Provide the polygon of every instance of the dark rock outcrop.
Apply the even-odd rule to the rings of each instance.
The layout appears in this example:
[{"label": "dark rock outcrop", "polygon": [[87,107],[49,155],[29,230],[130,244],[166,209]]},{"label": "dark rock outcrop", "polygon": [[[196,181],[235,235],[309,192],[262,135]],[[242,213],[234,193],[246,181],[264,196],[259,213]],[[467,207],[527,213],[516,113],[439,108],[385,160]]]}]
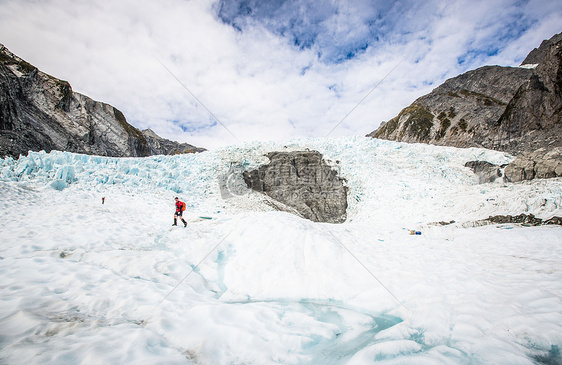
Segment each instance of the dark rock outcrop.
[{"label": "dark rock outcrop", "polygon": [[497,165],[492,164],[486,161],[470,161],[465,163],[465,167],[471,168],[475,174],[479,177],[479,183],[486,183],[493,182],[502,177],[503,175],[501,171],[501,167]]},{"label": "dark rock outcrop", "polygon": [[521,214],[516,216],[508,215],[501,215],[491,216],[487,219],[485,221],[496,224],[500,224],[513,223],[527,225],[531,226],[550,225],[562,225],[562,217],[555,216],[549,219],[544,220],[536,217],[532,214]]},{"label": "dark rock outcrop", "polygon": [[197,147],[187,143],[181,143],[162,138],[150,129],[145,129],[147,130],[142,130],[142,133],[146,139],[148,143],[151,156],[152,155],[171,155],[189,153],[193,153],[206,151],[206,149]]},{"label": "dark rock outcrop", "polygon": [[[470,227],[477,227],[492,224],[520,224],[524,226],[558,225],[562,225],[562,217],[554,216],[547,219],[543,219],[536,217],[532,214],[522,213],[518,215],[499,215],[489,216],[488,218],[470,222],[458,223],[459,226],[467,228]],[[446,221],[430,223],[428,225],[437,226],[444,226],[456,223],[455,221],[445,222]]]},{"label": "dark rock outcrop", "polygon": [[328,166],[318,151],[296,151],[294,152],[273,152],[266,155],[270,160],[269,164],[261,166],[256,170],[244,172],[244,179],[248,187],[256,191],[261,192],[278,201],[296,210],[305,218],[318,222],[341,223],[346,220],[347,198],[347,189],[344,185],[344,181],[338,175],[337,171]]},{"label": "dark rock outcrop", "polygon": [[368,136],[377,138],[408,142],[419,142],[460,147],[483,147],[517,154],[542,148],[562,147],[562,125],[560,113],[562,109],[562,35],[558,34],[531,52],[521,67],[486,66],[466,73],[446,81],[427,95],[420,97],[411,105],[400,112],[398,116],[383,124]]},{"label": "dark rock outcrop", "polygon": [[43,150],[47,151],[56,150],[115,157],[135,157],[148,156],[159,149],[151,145],[143,133],[128,123],[122,112],[110,105],[96,101],[73,91],[69,83],[44,73],[12,53],[0,43],[0,158],[8,156],[18,158],[21,154],[26,155],[30,150],[35,151]]},{"label": "dark rock outcrop", "polygon": [[513,182],[517,182],[525,180],[531,180],[535,178],[550,178],[562,176],[562,148],[557,147],[552,149],[542,148],[530,153],[525,153],[519,156],[505,168],[505,175],[507,180]]}]

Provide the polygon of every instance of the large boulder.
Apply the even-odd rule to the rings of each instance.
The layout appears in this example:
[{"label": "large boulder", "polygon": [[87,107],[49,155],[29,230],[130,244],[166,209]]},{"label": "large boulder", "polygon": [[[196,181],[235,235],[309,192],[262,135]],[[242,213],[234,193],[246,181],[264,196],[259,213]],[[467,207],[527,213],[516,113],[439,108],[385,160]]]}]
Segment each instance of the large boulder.
[{"label": "large boulder", "polygon": [[479,177],[479,183],[486,183],[493,182],[502,177],[502,172],[501,174],[500,166],[490,163],[486,161],[470,161],[465,164],[465,167],[471,168],[475,174]]},{"label": "large boulder", "polygon": [[318,222],[341,223],[346,220],[347,198],[347,189],[344,185],[344,180],[338,176],[338,172],[323,161],[323,155],[316,151],[295,151],[293,152],[272,152],[266,155],[271,160],[269,164],[261,166],[256,170],[244,172],[244,179],[248,187],[264,194],[296,210],[305,218]]}]

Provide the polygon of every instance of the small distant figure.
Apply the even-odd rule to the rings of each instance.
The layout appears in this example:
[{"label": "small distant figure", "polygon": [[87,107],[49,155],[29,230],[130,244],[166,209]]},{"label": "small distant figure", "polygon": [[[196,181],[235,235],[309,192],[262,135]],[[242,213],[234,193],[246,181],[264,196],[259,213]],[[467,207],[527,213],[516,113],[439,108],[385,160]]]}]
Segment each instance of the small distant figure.
[{"label": "small distant figure", "polygon": [[105,197],[102,197],[102,205],[103,205],[105,201]]},{"label": "small distant figure", "polygon": [[187,222],[183,219],[182,214],[184,210],[185,212],[186,206],[185,202],[180,201],[178,197],[175,197],[176,213],[175,211],[174,217],[174,221],[173,226],[177,226],[177,218],[179,217],[184,224],[184,228],[185,227],[187,226]]}]

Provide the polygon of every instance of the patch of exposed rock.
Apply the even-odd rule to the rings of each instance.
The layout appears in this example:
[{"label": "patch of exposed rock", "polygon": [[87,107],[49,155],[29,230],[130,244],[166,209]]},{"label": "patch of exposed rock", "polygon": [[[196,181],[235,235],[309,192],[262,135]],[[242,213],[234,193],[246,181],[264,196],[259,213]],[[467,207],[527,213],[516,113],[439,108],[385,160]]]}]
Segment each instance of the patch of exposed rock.
[{"label": "patch of exposed rock", "polygon": [[292,152],[272,152],[266,155],[271,160],[269,164],[260,166],[257,170],[244,172],[244,179],[248,187],[264,194],[296,210],[305,218],[318,222],[341,223],[346,220],[347,198],[347,189],[344,184],[344,180],[338,176],[337,171],[328,165],[323,159],[322,154],[316,151],[296,151]]},{"label": "patch of exposed rock", "polygon": [[519,156],[511,163],[504,170],[507,180],[513,182],[517,182],[525,180],[531,180],[537,178],[550,178],[562,176],[562,148],[559,147],[550,149],[543,148],[530,153],[525,153]]},{"label": "patch of exposed rock", "polygon": [[[562,225],[562,217],[554,216],[548,219],[543,219],[536,217],[532,214],[525,214],[524,213],[517,215],[500,215],[490,216],[487,218],[472,222],[458,223],[461,227],[469,228],[470,227],[481,226],[491,224],[520,224],[526,226],[556,225]],[[445,220],[440,222],[430,223],[430,225],[440,226],[444,226],[456,223],[455,221],[446,222]]]},{"label": "patch of exposed rock", "polygon": [[508,215],[501,215],[491,216],[485,220],[491,223],[498,224],[514,223],[532,226],[549,225],[562,225],[562,217],[555,216],[549,219],[544,220],[536,217],[532,214],[521,214],[516,216]]}]

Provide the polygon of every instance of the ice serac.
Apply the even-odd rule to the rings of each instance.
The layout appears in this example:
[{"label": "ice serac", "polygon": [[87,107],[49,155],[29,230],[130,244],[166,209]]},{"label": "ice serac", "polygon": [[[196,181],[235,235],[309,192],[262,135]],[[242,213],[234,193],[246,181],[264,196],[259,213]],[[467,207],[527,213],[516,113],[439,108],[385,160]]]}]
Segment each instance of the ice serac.
[{"label": "ice serac", "polygon": [[562,126],[560,113],[562,109],[562,33],[541,44],[539,48],[532,51],[520,67],[484,66],[448,80],[428,94],[419,98],[411,105],[401,111],[398,116],[383,124],[368,136],[377,138],[407,142],[418,142],[459,147],[483,147],[517,154],[542,148],[562,147]]},{"label": "ice serac", "polygon": [[244,173],[244,179],[249,188],[265,194],[274,199],[294,208],[305,218],[318,222],[341,223],[346,220],[347,198],[347,189],[344,184],[344,180],[338,176],[337,171],[328,165],[324,160],[322,154],[316,151],[294,151],[292,152],[271,152],[266,155],[270,160],[269,164],[261,166],[257,169]]}]

